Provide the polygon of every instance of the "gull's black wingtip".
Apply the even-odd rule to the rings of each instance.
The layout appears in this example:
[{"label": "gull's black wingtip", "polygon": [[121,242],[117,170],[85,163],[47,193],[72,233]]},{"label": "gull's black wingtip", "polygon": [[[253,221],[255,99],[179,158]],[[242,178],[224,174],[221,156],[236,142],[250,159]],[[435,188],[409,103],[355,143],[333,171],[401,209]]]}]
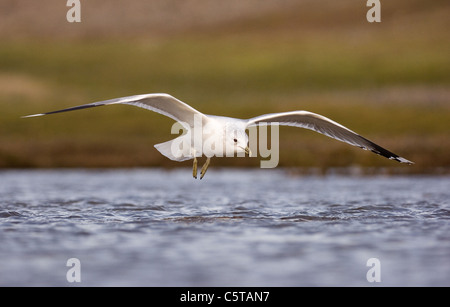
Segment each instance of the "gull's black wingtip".
[{"label": "gull's black wingtip", "polygon": [[404,158],[394,154],[386,150],[382,151],[372,150],[372,152],[385,157],[391,160],[392,160],[409,165],[413,165],[415,163]]},{"label": "gull's black wingtip", "polygon": [[395,157],[391,158],[401,163],[404,163],[410,165],[416,164],[415,163],[404,158],[400,157],[396,156],[398,157]]},{"label": "gull's black wingtip", "polygon": [[23,116],[20,118],[26,118],[37,117],[52,114],[65,112],[83,109],[96,107],[101,106],[105,105],[104,104],[92,103],[94,104],[90,104],[73,107],[55,111],[51,111],[51,112],[35,114],[31,115]]},{"label": "gull's black wingtip", "polygon": [[364,149],[368,149],[374,153],[382,156],[391,160],[394,160],[398,162],[410,165],[414,165],[414,162],[408,160],[395,154],[388,150],[364,138],[363,139],[371,145],[368,148],[362,147]]}]

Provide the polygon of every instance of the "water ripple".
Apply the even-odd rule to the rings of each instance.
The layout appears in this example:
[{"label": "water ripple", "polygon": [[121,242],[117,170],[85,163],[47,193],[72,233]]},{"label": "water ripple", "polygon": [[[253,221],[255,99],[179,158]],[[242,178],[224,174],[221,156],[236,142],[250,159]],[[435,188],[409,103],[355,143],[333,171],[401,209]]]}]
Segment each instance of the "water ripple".
[{"label": "water ripple", "polygon": [[367,258],[378,257],[383,264],[383,285],[450,285],[450,222],[450,177],[416,177],[288,176],[282,171],[212,170],[203,181],[191,179],[187,169],[173,171],[138,170],[104,170],[10,171],[0,172],[0,243],[0,285],[65,285],[65,260],[74,257],[79,258],[83,268],[83,285],[224,286],[366,285]]},{"label": "water ripple", "polygon": [[0,218],[17,217],[19,217],[23,215],[18,212],[14,211],[0,211]]}]

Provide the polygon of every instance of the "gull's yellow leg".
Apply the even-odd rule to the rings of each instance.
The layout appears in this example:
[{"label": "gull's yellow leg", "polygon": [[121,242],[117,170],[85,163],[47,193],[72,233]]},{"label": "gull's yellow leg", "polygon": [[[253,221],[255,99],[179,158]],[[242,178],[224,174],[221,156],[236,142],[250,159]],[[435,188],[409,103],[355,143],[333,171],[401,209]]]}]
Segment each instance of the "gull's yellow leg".
[{"label": "gull's yellow leg", "polygon": [[193,166],[193,176],[196,180],[197,178],[197,161],[196,157],[194,157]]},{"label": "gull's yellow leg", "polygon": [[210,163],[210,158],[208,157],[206,161],[201,170],[201,175],[200,179],[202,179],[204,176],[207,170]]}]

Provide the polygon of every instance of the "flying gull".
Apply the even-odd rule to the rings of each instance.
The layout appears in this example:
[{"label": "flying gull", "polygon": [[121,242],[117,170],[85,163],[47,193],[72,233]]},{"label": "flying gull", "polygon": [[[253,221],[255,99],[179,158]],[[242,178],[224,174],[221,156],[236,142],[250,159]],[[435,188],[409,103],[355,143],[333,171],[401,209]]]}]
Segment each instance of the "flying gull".
[{"label": "flying gull", "polygon": [[[150,110],[168,116],[182,125],[188,132],[170,141],[155,145],[156,149],[163,155],[172,160],[181,161],[193,159],[193,177],[197,179],[197,158],[205,155],[207,159],[201,170],[201,180],[208,169],[211,157],[215,156],[220,157],[233,155],[238,153],[251,155],[248,142],[247,128],[261,124],[276,123],[280,125],[299,127],[309,129],[346,143],[368,150],[392,160],[408,164],[414,163],[389,151],[334,121],[321,115],[306,111],[296,111],[267,114],[248,119],[241,119],[203,114],[185,103],[167,94],[159,93],[130,96],[97,102],[45,113],[23,116],[23,118],[34,117],[63,112],[116,104],[127,104]],[[201,144],[212,140],[215,145],[205,150],[195,144]],[[201,131],[196,127],[202,127]]]}]

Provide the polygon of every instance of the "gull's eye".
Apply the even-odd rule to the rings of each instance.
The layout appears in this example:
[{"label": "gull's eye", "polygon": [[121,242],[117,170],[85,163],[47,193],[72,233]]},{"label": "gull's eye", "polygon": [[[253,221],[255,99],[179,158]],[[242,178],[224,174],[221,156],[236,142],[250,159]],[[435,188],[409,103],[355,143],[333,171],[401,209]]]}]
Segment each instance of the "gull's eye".
[{"label": "gull's eye", "polygon": [[234,137],[234,142],[237,143],[239,141],[235,138]]}]

